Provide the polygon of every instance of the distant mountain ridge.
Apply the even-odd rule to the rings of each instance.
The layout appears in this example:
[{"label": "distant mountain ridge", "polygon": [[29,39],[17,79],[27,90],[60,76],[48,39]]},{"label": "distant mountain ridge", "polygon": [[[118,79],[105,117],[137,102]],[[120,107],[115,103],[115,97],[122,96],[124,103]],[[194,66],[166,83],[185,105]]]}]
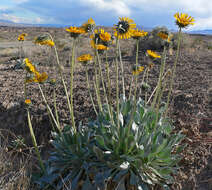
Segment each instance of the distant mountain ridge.
[{"label": "distant mountain ridge", "polygon": [[199,34],[208,35],[212,35],[212,29],[208,29],[206,30],[196,30],[188,32],[188,33],[193,34]]},{"label": "distant mountain ridge", "polygon": [[[0,26],[4,26],[19,27],[50,27],[61,28],[68,27],[68,25],[62,24],[32,24],[18,23],[12,22],[14,21],[0,19]],[[186,32],[186,33],[191,34],[197,34],[208,35],[212,35],[212,29],[207,29],[205,30],[194,30]],[[144,27],[139,25],[137,27],[140,29],[147,31],[151,31],[153,28],[148,27]],[[169,30],[172,32],[178,32],[175,30]]]}]

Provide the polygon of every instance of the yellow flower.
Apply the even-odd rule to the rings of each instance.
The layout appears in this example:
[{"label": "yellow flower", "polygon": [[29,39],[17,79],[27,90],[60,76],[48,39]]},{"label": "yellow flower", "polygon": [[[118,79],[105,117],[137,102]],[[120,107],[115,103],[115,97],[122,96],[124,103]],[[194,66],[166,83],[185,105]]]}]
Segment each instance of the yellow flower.
[{"label": "yellow flower", "polygon": [[86,32],[84,28],[80,27],[74,27],[72,26],[66,29],[67,32],[70,32],[71,37],[76,38],[81,34],[84,34]]},{"label": "yellow flower", "polygon": [[194,25],[194,21],[195,21],[193,17],[189,16],[187,15],[189,14],[184,13],[178,14],[180,13],[176,13],[174,16],[176,20],[176,24],[181,28],[184,28],[190,25]]},{"label": "yellow flower", "polygon": [[137,39],[138,39],[142,37],[144,37],[148,35],[148,32],[144,32],[143,30],[141,31],[137,29],[138,30],[132,30],[131,33],[132,38]]},{"label": "yellow flower", "polygon": [[160,31],[162,32],[160,32],[157,34],[161,39],[166,40],[168,39],[168,33],[166,32]]},{"label": "yellow flower", "polygon": [[30,62],[28,58],[25,58],[24,60],[25,68],[28,72],[32,73],[36,73],[37,71],[34,65]]},{"label": "yellow flower", "polygon": [[93,40],[91,40],[91,45],[92,47],[97,49],[96,46],[97,45],[103,45],[107,47],[109,46],[111,38],[111,35],[107,32],[106,32],[102,29],[100,28],[99,30],[95,30],[94,33],[95,34],[93,34],[89,37]]},{"label": "yellow flower", "polygon": [[46,73],[47,72],[44,72],[40,74],[39,72],[35,72],[34,74],[35,74],[33,78],[26,79],[26,81],[24,82],[29,83],[33,82],[37,83],[41,83],[47,80],[48,76]]},{"label": "yellow flower", "polygon": [[100,44],[95,44],[94,40],[90,40],[92,41],[90,42],[92,47],[95,49],[100,50],[108,50],[109,49],[106,45]]},{"label": "yellow flower", "polygon": [[101,31],[99,35],[100,39],[105,42],[107,42],[111,40],[111,36],[108,32],[104,32],[104,30],[103,29],[99,30]]},{"label": "yellow flower", "polygon": [[97,44],[96,47],[97,50],[107,50],[110,49],[106,46],[101,44]]},{"label": "yellow flower", "polygon": [[85,55],[81,55],[81,56],[77,58],[79,62],[87,62],[92,60],[94,58],[89,54],[83,54]]},{"label": "yellow flower", "polygon": [[137,75],[143,71],[144,71],[144,67],[142,66],[138,66],[136,70],[136,66],[133,70],[132,73],[133,75]]},{"label": "yellow flower", "polygon": [[160,58],[162,57],[155,52],[150,50],[147,50],[147,53],[150,57],[154,59],[159,58]]},{"label": "yellow flower", "polygon": [[37,43],[41,45],[46,45],[51,46],[51,47],[55,45],[55,43],[51,40],[47,40]]},{"label": "yellow flower", "polygon": [[119,21],[117,25],[115,25],[114,32],[115,32],[114,35],[121,39],[127,39],[131,37],[132,35],[131,31],[135,28],[136,28],[136,25],[133,20],[128,18],[129,17],[121,17],[123,18],[119,18]]},{"label": "yellow flower", "polygon": [[89,19],[88,20],[88,21],[83,24],[82,24],[81,28],[83,28],[86,33],[92,31],[93,31],[93,30],[95,26],[95,21],[91,18]]},{"label": "yellow flower", "polygon": [[29,105],[30,103],[31,105],[31,100],[30,99],[26,99],[25,102],[25,104]]},{"label": "yellow flower", "polygon": [[19,34],[18,41],[24,41],[26,36],[28,35],[25,33],[24,33],[20,35]]},{"label": "yellow flower", "polygon": [[51,46],[51,47],[55,45],[55,43],[50,39],[48,35],[42,35],[37,37],[36,37],[34,42],[35,44],[44,45]]},{"label": "yellow flower", "polygon": [[48,78],[48,76],[46,72],[41,73],[41,75],[38,71],[36,74],[35,72],[35,76],[33,81],[36,82],[41,83],[47,80]]}]

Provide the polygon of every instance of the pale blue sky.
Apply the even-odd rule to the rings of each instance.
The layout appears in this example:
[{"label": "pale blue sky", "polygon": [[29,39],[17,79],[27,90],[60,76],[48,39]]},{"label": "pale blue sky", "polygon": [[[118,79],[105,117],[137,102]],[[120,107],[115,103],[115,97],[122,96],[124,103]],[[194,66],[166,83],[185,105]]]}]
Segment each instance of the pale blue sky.
[{"label": "pale blue sky", "polygon": [[79,25],[91,17],[95,20],[97,25],[102,25],[111,26],[117,23],[119,17],[126,16],[134,20],[138,25],[147,27],[166,26],[171,29],[176,29],[175,20],[173,16],[175,12],[183,12],[187,13],[195,18],[196,22],[194,26],[189,28],[190,30],[195,29],[212,29],[212,0],[180,0],[176,1],[170,0],[0,0],[0,19],[12,21],[18,23],[43,24],[54,24]]}]

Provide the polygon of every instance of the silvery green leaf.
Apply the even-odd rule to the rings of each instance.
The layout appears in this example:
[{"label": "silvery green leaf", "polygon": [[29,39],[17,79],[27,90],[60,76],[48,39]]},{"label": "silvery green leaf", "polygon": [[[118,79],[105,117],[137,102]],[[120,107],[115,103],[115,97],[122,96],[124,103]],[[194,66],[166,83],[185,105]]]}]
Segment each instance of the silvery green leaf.
[{"label": "silvery green leaf", "polygon": [[122,127],[124,124],[124,119],[122,113],[119,113],[119,122],[120,120]]},{"label": "silvery green leaf", "polygon": [[103,153],[107,154],[111,154],[111,151],[106,151]]},{"label": "silvery green leaf", "polygon": [[132,130],[134,131],[138,131],[138,126],[134,121],[132,124]]},{"label": "silvery green leaf", "polygon": [[119,167],[122,169],[128,169],[129,165],[130,165],[129,162],[123,162]]}]

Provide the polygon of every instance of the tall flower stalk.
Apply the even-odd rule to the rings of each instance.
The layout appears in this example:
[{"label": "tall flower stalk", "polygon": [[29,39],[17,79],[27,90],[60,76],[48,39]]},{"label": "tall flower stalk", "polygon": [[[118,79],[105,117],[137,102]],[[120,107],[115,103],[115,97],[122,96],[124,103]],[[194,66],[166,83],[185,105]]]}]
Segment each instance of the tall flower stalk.
[{"label": "tall flower stalk", "polygon": [[189,26],[190,25],[194,25],[194,21],[195,21],[193,17],[189,16],[187,15],[189,14],[184,13],[178,14],[180,13],[176,13],[174,16],[176,20],[176,26],[177,24],[179,28],[178,35],[178,39],[177,50],[176,57],[172,71],[172,75],[170,83],[169,90],[168,94],[167,101],[165,109],[165,117],[167,116],[169,103],[170,103],[170,97],[173,89],[173,85],[175,77],[176,67],[178,61],[179,53],[180,49],[182,32],[182,28],[185,28]]},{"label": "tall flower stalk", "polygon": [[115,63],[116,63],[115,67],[116,75],[116,112],[117,124],[118,130],[120,126],[119,121],[119,71],[118,56],[119,51],[118,48],[119,39],[117,35],[116,40],[116,59]]},{"label": "tall flower stalk", "polygon": [[73,98],[73,77],[74,73],[75,61],[75,52],[76,42],[76,38],[74,38],[72,48],[72,53],[70,69],[70,97],[71,111],[71,115],[72,125],[76,133],[76,131],[75,121],[74,114]]},{"label": "tall flower stalk", "polygon": [[30,116],[29,107],[27,104],[27,117],[28,125],[30,132],[32,140],[33,145],[35,149],[35,152],[37,156],[39,163],[40,166],[43,173],[43,174],[46,173],[46,172],[43,161],[42,161],[40,153],[38,147],[36,139],[32,125]]},{"label": "tall flower stalk", "polygon": [[163,55],[162,54],[161,64],[159,77],[158,82],[156,89],[156,93],[153,100],[152,107],[153,108],[155,107],[156,101],[160,92],[162,85],[162,78],[164,73],[166,62],[166,46],[164,46]]},{"label": "tall flower stalk", "polygon": [[97,48],[96,51],[97,61],[98,63],[100,76],[101,80],[104,93],[106,103],[108,110],[109,115],[112,122],[113,122],[112,111],[112,109],[110,103],[109,103],[107,94],[105,86],[104,77],[102,71],[101,59],[100,59]]},{"label": "tall flower stalk", "polygon": [[178,60],[180,48],[181,40],[181,28],[180,28],[178,33],[178,37],[177,50],[176,56],[175,60],[174,65],[171,72],[172,72],[172,76],[171,77],[169,89],[168,93],[167,102],[165,108],[166,112],[165,110],[165,115],[164,115],[166,118],[168,111],[169,104],[170,102],[170,98],[173,88],[174,81],[175,77],[176,67]]}]

